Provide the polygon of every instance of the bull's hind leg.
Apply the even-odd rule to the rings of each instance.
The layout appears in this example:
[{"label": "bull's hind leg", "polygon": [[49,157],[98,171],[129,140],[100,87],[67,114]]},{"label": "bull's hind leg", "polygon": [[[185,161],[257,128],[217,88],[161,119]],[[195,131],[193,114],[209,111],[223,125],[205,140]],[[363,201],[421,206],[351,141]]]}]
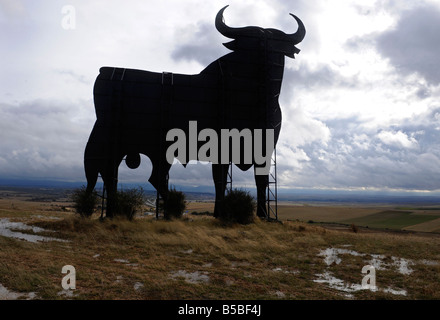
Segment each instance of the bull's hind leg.
[{"label": "bull's hind leg", "polygon": [[149,181],[153,186],[159,194],[164,201],[164,214],[166,219],[167,213],[166,207],[167,209],[168,187],[168,176],[171,165],[166,161],[160,162],[152,161],[153,167],[151,176]]},{"label": "bull's hind leg", "polygon": [[216,195],[215,202],[214,215],[216,218],[221,217],[224,213],[223,201],[224,199],[227,179],[227,175],[229,167],[229,164],[212,164],[212,171],[215,188]]},{"label": "bull's hind leg", "polygon": [[266,199],[266,192],[269,180],[268,175],[259,175],[255,174],[255,178],[257,190],[257,216],[261,218],[266,218],[267,216]]}]

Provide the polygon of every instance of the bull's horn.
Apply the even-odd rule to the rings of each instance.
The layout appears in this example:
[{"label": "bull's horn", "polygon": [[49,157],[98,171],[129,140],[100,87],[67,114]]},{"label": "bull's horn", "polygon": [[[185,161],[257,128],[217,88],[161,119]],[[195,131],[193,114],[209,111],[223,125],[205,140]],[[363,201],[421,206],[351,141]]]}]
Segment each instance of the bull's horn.
[{"label": "bull's horn", "polygon": [[244,34],[246,30],[249,31],[249,27],[237,28],[233,28],[226,25],[224,21],[223,14],[224,10],[230,5],[228,5],[224,7],[217,13],[215,21],[215,25],[217,29],[220,33],[226,37],[234,39],[238,36]]},{"label": "bull's horn", "polygon": [[294,42],[294,44],[298,44],[299,43],[304,39],[306,32],[305,26],[304,25],[300,19],[294,15],[290,13],[291,16],[297,21],[298,25],[298,29],[296,33],[290,34],[287,35],[290,40]]}]

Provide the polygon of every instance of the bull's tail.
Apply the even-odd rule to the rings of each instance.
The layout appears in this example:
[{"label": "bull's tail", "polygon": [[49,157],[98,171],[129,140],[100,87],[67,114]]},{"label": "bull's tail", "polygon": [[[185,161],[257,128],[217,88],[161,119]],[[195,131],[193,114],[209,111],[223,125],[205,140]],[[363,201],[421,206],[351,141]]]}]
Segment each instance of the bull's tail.
[{"label": "bull's tail", "polygon": [[84,164],[85,174],[87,182],[87,192],[92,192],[94,189],[96,185],[99,173],[99,160],[93,154],[92,149],[89,142],[87,144],[84,156]]}]

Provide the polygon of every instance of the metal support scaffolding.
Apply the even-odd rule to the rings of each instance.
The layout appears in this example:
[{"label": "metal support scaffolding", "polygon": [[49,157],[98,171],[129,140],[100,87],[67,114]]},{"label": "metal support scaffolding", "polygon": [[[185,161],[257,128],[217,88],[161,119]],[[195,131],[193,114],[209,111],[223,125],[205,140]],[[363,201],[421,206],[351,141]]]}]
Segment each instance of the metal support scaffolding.
[{"label": "metal support scaffolding", "polygon": [[[262,102],[263,112],[266,123],[266,129],[275,129],[276,127],[281,125],[281,123],[275,123],[267,116],[275,111],[268,108],[279,108],[278,104],[274,107],[271,103],[271,99],[270,94],[273,83],[281,83],[282,79],[274,78],[271,68],[276,67],[276,63],[268,64],[268,45],[267,38],[264,38],[264,44],[265,50],[263,51],[261,67],[262,75],[260,79],[263,93],[263,98]],[[268,176],[266,191],[266,221],[278,221],[277,212],[277,178],[276,145],[274,142],[274,150],[271,159],[270,168]]]},{"label": "metal support scaffolding", "polygon": [[228,169],[226,184],[226,192],[231,192],[232,190],[232,171],[233,163],[230,161]]},{"label": "metal support scaffolding", "polygon": [[[103,186],[101,200],[101,214],[100,218],[101,220],[104,219],[104,212],[106,209],[106,192],[105,183],[103,183]],[[102,179],[101,175],[98,176]]]},{"label": "metal support scaffolding", "polygon": [[276,159],[276,147],[271,158],[271,166],[268,179],[267,194],[266,203],[267,201],[267,220],[271,221],[272,220],[278,220],[277,211],[277,171],[276,164],[277,166]]}]

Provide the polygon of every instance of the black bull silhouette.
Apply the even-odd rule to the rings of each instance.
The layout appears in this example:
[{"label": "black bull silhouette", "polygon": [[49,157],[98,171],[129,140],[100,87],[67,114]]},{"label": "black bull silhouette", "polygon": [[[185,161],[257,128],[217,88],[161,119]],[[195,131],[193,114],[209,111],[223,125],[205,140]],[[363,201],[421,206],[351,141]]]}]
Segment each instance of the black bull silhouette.
[{"label": "black bull silhouette", "polygon": [[[282,118],[278,100],[283,76],[285,56],[293,58],[300,50],[295,47],[305,37],[305,27],[299,18],[290,14],[297,22],[298,30],[291,35],[275,29],[265,29],[253,26],[238,28],[228,27],[223,20],[223,13],[227,6],[218,12],[215,21],[216,28],[223,35],[234,40],[224,44],[231,52],[213,62],[199,74],[192,75],[161,73],[138,70],[108,67],[102,67],[94,85],[94,100],[97,119],[86,146],[84,160],[88,192],[94,189],[100,173],[107,193],[107,207],[106,216],[113,216],[114,197],[117,187],[118,168],[124,157],[128,168],[137,168],[140,163],[140,153],[148,156],[153,166],[150,182],[163,198],[166,206],[168,187],[168,175],[171,165],[166,158],[166,150],[174,142],[166,141],[166,134],[170,129],[179,128],[188,133],[189,121],[197,121],[198,131],[209,127],[220,134],[221,128],[251,129],[274,129],[274,147],[279,137]],[[224,197],[229,163],[212,163],[212,171],[216,194],[215,209],[214,216],[222,216],[222,201]],[[266,189],[268,185],[268,174],[255,174],[257,190],[257,216],[266,218]],[[235,163],[244,172],[254,165],[254,169],[262,165],[254,161],[250,164]],[[191,160],[187,152],[187,162]]]}]

